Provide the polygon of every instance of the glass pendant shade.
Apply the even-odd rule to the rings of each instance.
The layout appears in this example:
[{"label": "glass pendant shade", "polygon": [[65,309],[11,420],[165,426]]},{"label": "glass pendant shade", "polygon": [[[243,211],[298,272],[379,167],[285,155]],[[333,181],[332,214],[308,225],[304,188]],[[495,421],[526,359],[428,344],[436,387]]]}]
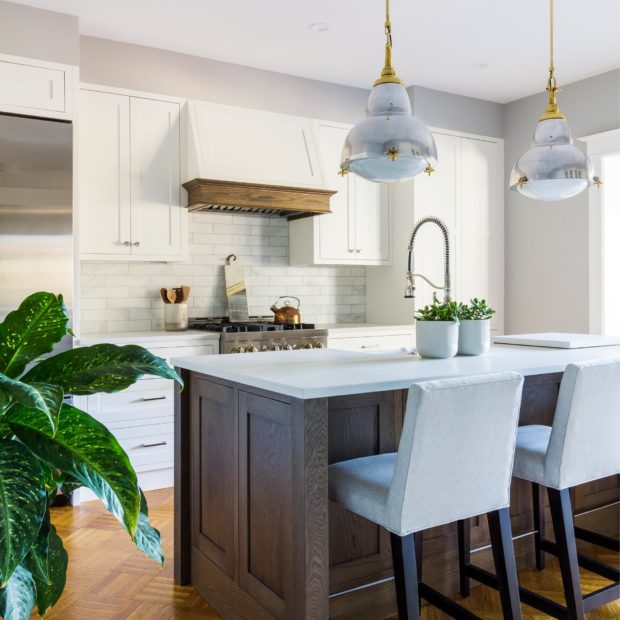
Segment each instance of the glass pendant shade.
[{"label": "glass pendant shade", "polygon": [[375,85],[369,96],[367,117],[360,121],[350,130],[343,147],[341,161],[342,168],[370,181],[390,183],[409,180],[421,172],[431,167],[437,160],[437,152],[434,138],[428,129],[417,119],[411,115],[411,105],[407,91],[402,84],[386,82]]},{"label": "glass pendant shade", "polygon": [[551,118],[538,121],[530,148],[519,159],[514,166],[510,178],[510,189],[515,190],[528,197],[543,201],[554,201],[566,199],[575,196],[595,182],[593,168],[586,153],[574,145],[566,119],[562,118]]}]

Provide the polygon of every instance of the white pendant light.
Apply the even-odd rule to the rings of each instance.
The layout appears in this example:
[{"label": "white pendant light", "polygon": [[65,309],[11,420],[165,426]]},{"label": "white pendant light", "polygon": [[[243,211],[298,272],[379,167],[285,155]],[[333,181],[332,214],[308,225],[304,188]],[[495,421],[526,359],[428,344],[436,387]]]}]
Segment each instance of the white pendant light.
[{"label": "white pendant light", "polygon": [[548,104],[536,127],[530,149],[523,153],[512,169],[510,181],[510,189],[515,190],[530,198],[543,201],[557,201],[575,196],[592,184],[600,186],[602,181],[593,175],[593,169],[587,154],[574,145],[565,115],[560,113],[556,100],[556,93],[560,90],[556,84],[553,54],[554,41],[553,34],[553,0],[550,0],[550,57],[549,76],[547,84]]},{"label": "white pendant light", "polygon": [[345,141],[342,152],[340,174],[344,175],[350,171],[370,181],[391,183],[409,180],[424,170],[430,175],[437,160],[436,146],[432,134],[419,120],[412,116],[411,104],[406,90],[391,64],[392,39],[389,12],[389,0],[386,0],[386,12],[385,31],[387,39],[385,50],[385,64],[380,77],[376,80],[369,96],[367,117],[356,124],[350,131]]}]

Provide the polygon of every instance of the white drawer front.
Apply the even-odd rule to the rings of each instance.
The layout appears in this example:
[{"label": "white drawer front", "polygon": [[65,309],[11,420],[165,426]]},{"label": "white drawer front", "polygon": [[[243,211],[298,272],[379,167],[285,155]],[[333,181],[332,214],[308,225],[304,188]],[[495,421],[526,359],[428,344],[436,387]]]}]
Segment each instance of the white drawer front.
[{"label": "white drawer front", "polygon": [[8,62],[0,62],[0,105],[60,112],[65,111],[65,74],[63,70],[32,66],[23,64]]},{"label": "white drawer front", "polygon": [[173,466],[174,454],[173,434],[171,432],[151,435],[145,435],[140,438],[136,438],[119,440],[119,442],[128,455],[133,466],[137,472],[153,469],[159,469]]},{"label": "white drawer front", "polygon": [[174,403],[174,381],[165,379],[156,379],[152,380],[139,381],[128,389],[118,392],[107,394],[100,393],[88,397],[88,409],[91,414],[102,413],[108,413],[118,410],[138,411],[142,409],[152,409],[169,408],[171,414]]},{"label": "white drawer front", "polygon": [[153,435],[168,435],[171,443],[173,437],[174,427],[173,418],[158,418],[155,423],[146,425],[143,423],[139,425],[125,427],[114,430],[114,434],[119,442],[134,446],[139,446],[143,443],[153,443],[147,438]]},{"label": "white drawer front", "polygon": [[219,343],[208,343],[210,344],[205,344],[189,346],[158,348],[151,348],[149,349],[153,354],[163,358],[169,363],[171,358],[202,355],[211,355],[219,352]]},{"label": "white drawer front", "polygon": [[396,334],[392,335],[339,338],[328,338],[328,348],[342,350],[368,352],[398,349],[402,347],[409,347],[413,345],[413,338],[412,334]]}]

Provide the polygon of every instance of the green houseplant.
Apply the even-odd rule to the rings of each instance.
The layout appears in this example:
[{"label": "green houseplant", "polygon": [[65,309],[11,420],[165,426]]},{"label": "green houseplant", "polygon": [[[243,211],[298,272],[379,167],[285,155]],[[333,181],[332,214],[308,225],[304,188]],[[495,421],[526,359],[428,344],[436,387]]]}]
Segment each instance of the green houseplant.
[{"label": "green houseplant", "polygon": [[496,311],[488,306],[484,299],[472,298],[469,304],[459,304],[458,312],[460,321],[459,332],[458,354],[463,355],[481,355],[489,351],[490,345],[490,319]]},{"label": "green houseplant", "polygon": [[442,303],[435,299],[432,305],[428,305],[418,310],[415,315],[416,323],[416,349],[419,355],[426,358],[450,358],[456,355],[458,347],[459,321],[459,303],[452,301],[447,301]]},{"label": "green houseplant", "polygon": [[99,344],[67,351],[39,360],[42,355],[49,353],[68,332],[69,319],[61,295],[39,292],[30,296],[0,324],[0,615],[6,620],[28,620],[35,605],[41,615],[58,601],[64,589],[68,556],[50,518],[50,506],[59,488],[68,491],[83,486],[90,488],[117,519],[139,549],[158,562],[164,563],[159,532],[149,524],[147,502],[138,484],[136,474],[126,454],[112,434],[100,423],[85,412],[64,402],[64,395],[85,395],[123,390],[147,373],[182,382],[164,360],[135,345],[121,346]]}]

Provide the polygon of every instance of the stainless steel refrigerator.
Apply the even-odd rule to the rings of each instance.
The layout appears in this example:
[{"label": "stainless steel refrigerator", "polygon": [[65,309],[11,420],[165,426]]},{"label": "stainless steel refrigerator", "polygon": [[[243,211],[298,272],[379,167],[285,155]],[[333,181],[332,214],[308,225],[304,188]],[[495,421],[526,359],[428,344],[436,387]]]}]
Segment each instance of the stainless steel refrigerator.
[{"label": "stainless steel refrigerator", "polygon": [[73,309],[74,256],[73,229],[72,136],[73,129],[71,123],[0,114],[0,321],[10,311],[16,308],[27,295],[40,290],[63,294],[69,312]]}]

